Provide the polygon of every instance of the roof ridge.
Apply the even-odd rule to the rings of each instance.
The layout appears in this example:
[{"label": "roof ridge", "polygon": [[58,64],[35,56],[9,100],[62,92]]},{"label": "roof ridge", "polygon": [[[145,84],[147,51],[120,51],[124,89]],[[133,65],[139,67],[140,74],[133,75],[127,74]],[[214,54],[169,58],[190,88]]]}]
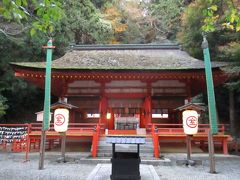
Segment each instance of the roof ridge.
[{"label": "roof ridge", "polygon": [[75,50],[134,50],[151,49],[175,49],[180,50],[181,48],[181,46],[177,44],[99,44],[87,45],[83,45],[71,44],[70,47],[70,49]]}]

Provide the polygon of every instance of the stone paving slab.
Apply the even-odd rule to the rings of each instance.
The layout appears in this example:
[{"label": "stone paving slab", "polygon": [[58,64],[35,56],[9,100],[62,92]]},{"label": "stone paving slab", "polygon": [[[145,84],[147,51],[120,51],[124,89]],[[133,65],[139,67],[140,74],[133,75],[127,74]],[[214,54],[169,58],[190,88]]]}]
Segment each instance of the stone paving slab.
[{"label": "stone paving slab", "polygon": [[[86,180],[110,180],[111,170],[111,164],[97,164],[96,166],[89,175]],[[140,170],[141,180],[160,180],[159,177],[156,172],[153,166],[151,165],[140,164]]]}]

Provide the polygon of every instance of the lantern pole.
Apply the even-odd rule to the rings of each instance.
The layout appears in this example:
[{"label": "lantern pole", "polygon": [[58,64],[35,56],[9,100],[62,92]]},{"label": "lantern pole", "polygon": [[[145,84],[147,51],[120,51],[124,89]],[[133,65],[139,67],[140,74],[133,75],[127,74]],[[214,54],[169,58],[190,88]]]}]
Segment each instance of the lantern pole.
[{"label": "lantern pole", "polygon": [[192,135],[187,135],[186,137],[187,151],[187,164],[190,165],[191,163],[191,139]]},{"label": "lantern pole", "polygon": [[56,47],[52,46],[52,39],[50,39],[47,44],[47,46],[43,46],[44,49],[47,49],[46,61],[46,65],[45,82],[45,89],[44,108],[44,117],[42,123],[42,127],[41,142],[40,147],[39,166],[39,170],[45,169],[44,168],[45,148],[46,136],[46,132],[49,128],[50,127],[49,123],[50,113],[50,104],[51,86],[51,72],[52,54],[52,49]]},{"label": "lantern pole", "polygon": [[62,137],[61,144],[61,148],[62,162],[64,162],[65,164],[66,160],[66,155],[65,157],[66,149],[66,132],[61,132],[63,133],[60,133]]},{"label": "lantern pole", "polygon": [[213,134],[217,134],[218,133],[217,118],[216,111],[215,96],[213,83],[212,70],[211,66],[209,49],[208,42],[206,38],[206,35],[203,34],[203,39],[202,46],[204,57],[205,70],[207,89],[208,103],[209,117],[210,125],[210,129],[208,135],[209,135],[208,140],[209,153],[210,169],[210,173],[216,173],[215,166],[214,148],[213,141]]}]

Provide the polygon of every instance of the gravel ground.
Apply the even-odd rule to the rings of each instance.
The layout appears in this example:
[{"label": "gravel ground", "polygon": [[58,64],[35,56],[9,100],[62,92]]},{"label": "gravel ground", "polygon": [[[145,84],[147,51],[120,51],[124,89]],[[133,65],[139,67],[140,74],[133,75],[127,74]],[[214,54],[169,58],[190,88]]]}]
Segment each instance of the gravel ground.
[{"label": "gravel ground", "polygon": [[[38,157],[39,153],[31,154],[30,161],[24,162],[24,154],[18,153],[6,153],[0,152],[0,180],[66,180],[85,180],[96,165],[96,163],[89,164],[85,164],[81,163],[80,159],[84,157],[86,158],[89,154],[75,154],[68,158],[69,162],[65,163],[61,163],[57,162],[59,155],[55,153],[56,154],[46,154],[44,165],[44,170],[38,170],[38,165],[39,161]],[[201,165],[194,166],[176,165],[176,160],[185,159],[185,154],[165,154],[164,157],[171,159],[172,163],[170,166],[154,166],[155,169],[161,180],[219,180],[240,180],[240,156],[230,156],[216,155],[216,168],[217,174],[210,174],[209,171],[208,155],[206,154],[193,155],[192,158],[195,159],[202,160],[203,164]]]}]

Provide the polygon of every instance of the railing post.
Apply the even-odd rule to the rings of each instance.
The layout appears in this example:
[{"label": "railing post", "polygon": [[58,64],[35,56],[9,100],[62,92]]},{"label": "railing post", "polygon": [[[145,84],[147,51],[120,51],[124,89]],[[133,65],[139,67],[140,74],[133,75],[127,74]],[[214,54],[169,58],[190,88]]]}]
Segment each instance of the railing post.
[{"label": "railing post", "polygon": [[29,161],[29,157],[30,147],[31,146],[30,141],[30,136],[29,136],[31,129],[31,124],[27,124],[27,130],[26,143],[26,147],[25,151],[26,149],[25,161]]},{"label": "railing post", "polygon": [[97,157],[97,151],[98,141],[100,130],[100,126],[101,125],[97,124],[96,129],[93,131],[95,131],[93,135],[92,151],[92,155],[93,157]]},{"label": "railing post", "polygon": [[152,137],[154,134],[155,126],[156,125],[152,124],[152,130],[151,128],[152,133]]},{"label": "railing post", "polygon": [[153,123],[152,126],[152,134],[153,140],[154,152],[154,156],[155,158],[159,158],[160,154],[159,149],[159,142],[158,138],[157,129]]}]

